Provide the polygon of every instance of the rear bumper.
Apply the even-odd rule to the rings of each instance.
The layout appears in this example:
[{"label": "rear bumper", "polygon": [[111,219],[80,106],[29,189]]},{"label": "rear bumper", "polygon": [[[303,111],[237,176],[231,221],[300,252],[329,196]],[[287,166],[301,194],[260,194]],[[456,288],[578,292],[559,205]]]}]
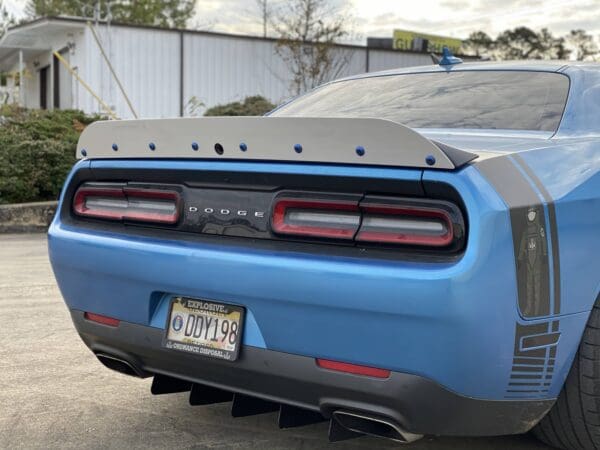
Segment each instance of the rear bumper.
[{"label": "rear bumper", "polygon": [[[473,166],[457,172],[424,173],[431,183],[445,183],[461,194],[469,221],[469,241],[462,258],[434,261],[405,258],[379,258],[355,247],[352,252],[331,251],[335,246],[288,245],[222,236],[202,236],[192,233],[175,233],[120,224],[115,226],[70,220],[67,191],[77,186],[76,176],[90,164],[97,179],[108,176],[126,179],[133,168],[153,177],[173,169],[186,180],[206,173],[255,172],[259,170],[284,176],[296,174],[327,177],[327,183],[339,182],[349,174],[364,180],[412,180],[421,173],[391,168],[268,165],[244,163],[149,161],[98,161],[81,163],[73,172],[61,199],[61,210],[49,230],[49,252],[53,269],[68,309],[96,313],[160,331],[165,327],[171,297],[177,295],[242,306],[246,311],[243,340],[244,346],[307,357],[328,359],[418,375],[462,396],[484,400],[551,400],[559,395],[587,319],[587,312],[560,317],[525,320],[519,315],[514,253],[510,219],[505,203]],[[551,349],[523,346],[558,324],[559,342]]]},{"label": "rear bumper", "polygon": [[163,334],[162,329],[123,322],[116,329],[84,320],[82,311],[72,310],[72,317],[78,332],[88,347],[96,353],[104,353],[118,357],[149,374],[162,374],[268,400],[321,412],[327,418],[334,410],[341,409],[374,414],[391,418],[411,433],[443,435],[500,435],[526,432],[540,420],[553,404],[554,400],[477,400],[459,395],[424,377],[393,371],[388,379],[378,379],[330,371],[318,367],[313,358],[248,346],[243,347],[238,361],[232,363],[165,349],[161,346]]}]

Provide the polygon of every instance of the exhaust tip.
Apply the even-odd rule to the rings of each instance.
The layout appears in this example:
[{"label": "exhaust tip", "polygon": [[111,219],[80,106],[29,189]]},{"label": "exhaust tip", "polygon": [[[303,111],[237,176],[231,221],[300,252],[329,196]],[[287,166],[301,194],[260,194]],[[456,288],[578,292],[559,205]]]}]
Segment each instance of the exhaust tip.
[{"label": "exhaust tip", "polygon": [[106,367],[112,370],[131,376],[142,378],[149,376],[143,371],[131,363],[125,360],[115,356],[104,353],[96,353],[96,356],[101,363]]},{"label": "exhaust tip", "polygon": [[393,420],[383,417],[354,412],[337,410],[333,412],[333,418],[343,427],[351,431],[372,436],[385,438],[404,443],[411,443],[421,439],[424,435],[414,434],[403,429]]}]

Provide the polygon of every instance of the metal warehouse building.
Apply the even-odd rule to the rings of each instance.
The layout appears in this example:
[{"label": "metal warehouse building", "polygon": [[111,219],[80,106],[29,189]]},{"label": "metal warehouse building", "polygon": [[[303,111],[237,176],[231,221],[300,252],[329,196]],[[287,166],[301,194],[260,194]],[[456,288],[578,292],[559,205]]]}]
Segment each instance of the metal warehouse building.
[{"label": "metal warehouse building", "polygon": [[[190,30],[169,30],[152,27],[100,23],[94,25],[97,34],[139,117],[172,117],[189,115],[188,102],[193,96],[208,107],[241,99],[251,95],[262,95],[277,104],[291,96],[291,73],[275,50],[277,40]],[[115,83],[94,39],[92,31],[83,18],[43,18],[11,28],[0,41],[0,71],[23,74],[22,87],[18,95],[21,104],[30,108],[43,108],[80,109],[88,113],[103,112],[100,104],[71,74],[52,52],[57,51],[89,87],[122,118],[133,117],[125,100]],[[336,51],[344,52],[349,61],[341,76],[401,67],[431,64],[431,57],[426,53],[420,53],[344,45],[336,47]]]}]

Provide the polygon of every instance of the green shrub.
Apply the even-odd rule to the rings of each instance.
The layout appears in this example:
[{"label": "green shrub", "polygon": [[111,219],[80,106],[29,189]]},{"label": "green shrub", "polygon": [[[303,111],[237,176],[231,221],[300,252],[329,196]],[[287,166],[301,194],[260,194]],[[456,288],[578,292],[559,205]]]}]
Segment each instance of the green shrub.
[{"label": "green shrub", "polygon": [[228,104],[215,106],[206,110],[204,116],[260,116],[272,110],[275,106],[262,96],[252,96],[244,99],[244,102],[233,102]]},{"label": "green shrub", "polygon": [[0,109],[0,204],[52,200],[56,199],[67,175],[76,160],[75,155],[77,141],[81,132],[87,124],[99,119],[99,116],[90,117],[79,111],[67,110],[46,111],[38,110],[28,110],[11,106],[5,106]]}]

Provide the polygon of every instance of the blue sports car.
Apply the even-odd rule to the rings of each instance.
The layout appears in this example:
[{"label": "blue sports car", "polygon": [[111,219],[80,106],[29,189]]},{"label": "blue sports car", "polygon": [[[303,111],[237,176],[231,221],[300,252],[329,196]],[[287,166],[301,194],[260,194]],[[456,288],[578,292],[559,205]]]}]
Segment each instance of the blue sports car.
[{"label": "blue sports car", "polygon": [[106,367],[137,377],[153,377],[152,394],[190,391],[191,405],[230,402],[233,417],[277,411],[280,428],[330,421],[329,439],[336,441],[369,434],[411,443],[424,435],[503,435],[532,431],[546,443],[564,449],[600,448],[600,65],[545,62],[456,64],[452,59],[439,65],[367,74],[328,83],[284,105],[264,117],[200,118],[95,122],[84,131],[77,148],[80,159],[67,179],[49,235],[50,257],[55,275],[80,337]]}]

